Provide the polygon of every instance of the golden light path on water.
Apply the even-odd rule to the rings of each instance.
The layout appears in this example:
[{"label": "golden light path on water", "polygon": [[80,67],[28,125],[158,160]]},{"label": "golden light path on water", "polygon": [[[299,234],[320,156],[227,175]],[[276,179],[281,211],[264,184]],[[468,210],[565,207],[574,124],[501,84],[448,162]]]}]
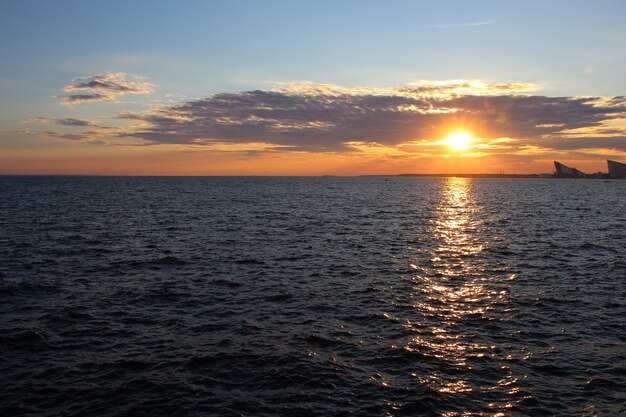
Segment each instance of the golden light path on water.
[{"label": "golden light path on water", "polygon": [[[408,330],[416,334],[409,339],[404,348],[408,351],[424,355],[440,364],[428,375],[411,374],[430,388],[442,394],[452,396],[481,394],[476,392],[498,392],[500,400],[515,395],[517,380],[506,365],[500,348],[494,344],[486,344],[484,334],[480,334],[481,323],[501,319],[498,314],[506,309],[510,295],[506,281],[515,277],[504,273],[492,274],[483,254],[486,245],[484,210],[476,200],[472,180],[465,178],[450,178],[445,180],[441,190],[435,218],[431,226],[431,235],[436,244],[426,265],[411,265],[419,274],[413,277],[416,289],[414,306],[424,319],[424,323],[407,323]],[[476,376],[472,363],[494,362],[494,372],[498,374],[497,378]],[[494,414],[505,413],[515,403],[507,401],[491,404]],[[477,326],[466,326],[471,321],[479,322]],[[452,412],[448,416],[465,415]]]}]

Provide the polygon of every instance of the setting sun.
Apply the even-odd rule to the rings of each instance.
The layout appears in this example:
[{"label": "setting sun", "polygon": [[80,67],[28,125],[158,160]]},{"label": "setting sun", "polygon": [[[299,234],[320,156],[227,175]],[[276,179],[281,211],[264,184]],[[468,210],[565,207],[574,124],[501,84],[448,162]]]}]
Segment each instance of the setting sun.
[{"label": "setting sun", "polygon": [[464,150],[468,149],[473,141],[474,140],[469,132],[465,131],[455,131],[449,135],[446,141],[451,148],[455,150]]}]

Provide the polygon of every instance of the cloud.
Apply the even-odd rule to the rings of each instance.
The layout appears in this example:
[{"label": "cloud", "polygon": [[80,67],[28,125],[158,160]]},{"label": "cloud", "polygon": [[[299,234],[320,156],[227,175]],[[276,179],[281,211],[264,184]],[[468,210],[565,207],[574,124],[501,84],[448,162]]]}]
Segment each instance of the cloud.
[{"label": "cloud", "polygon": [[59,138],[68,140],[84,142],[88,142],[94,139],[94,132],[86,131],[88,132],[78,133],[79,134],[54,131],[44,131],[43,134],[49,137],[55,138]]},{"label": "cloud", "polygon": [[37,123],[56,124],[66,126],[89,127],[96,127],[97,125],[94,121],[84,120],[73,118],[63,118],[41,117],[36,117],[25,121],[26,123],[31,122]]},{"label": "cloud", "polygon": [[113,96],[95,93],[93,94],[85,94],[69,95],[65,95],[59,96],[62,100],[64,104],[74,104],[83,102],[100,101],[114,101],[115,97]]},{"label": "cloud", "polygon": [[310,95],[317,96],[321,95],[330,96],[353,95],[396,96],[404,96],[414,98],[451,98],[466,95],[492,95],[525,93],[539,89],[540,85],[533,83],[514,82],[508,83],[489,83],[479,80],[472,80],[456,79],[454,80],[419,80],[400,87],[381,88],[377,87],[346,87],[330,84],[324,84],[309,82],[278,83],[283,88],[272,90],[291,95]]},{"label": "cloud", "polygon": [[541,140],[542,144],[553,149],[562,150],[566,150],[589,149],[593,148],[602,149],[611,149],[622,152],[626,152],[626,132],[622,132],[622,137],[581,137],[564,139],[558,138],[546,138]]},{"label": "cloud", "polygon": [[[25,130],[14,132],[23,135],[43,137],[66,140],[88,144],[105,145],[111,145],[134,146],[145,144],[145,142],[138,143],[114,141],[112,138],[117,137],[119,132],[125,131],[119,127],[105,127],[99,126],[95,125],[70,125],[79,127],[86,126],[90,127],[90,129],[79,132],[74,131],[46,130],[37,131]],[[60,125],[67,126],[67,123],[55,123]],[[48,119],[47,118],[36,118],[30,120],[39,121],[36,119]],[[67,119],[57,119],[65,122]],[[69,119],[70,121],[76,119]]]},{"label": "cloud", "polygon": [[[626,100],[625,96],[605,97],[549,97],[535,94],[538,84],[520,82],[490,83],[478,80],[451,80],[441,81],[421,80],[404,86],[390,87],[349,87],[308,82],[284,83],[273,89],[221,93],[172,105],[160,105],[143,112],[127,112],[116,115],[120,125],[103,127],[91,121],[74,118],[39,117],[28,121],[71,127],[69,132],[50,130],[36,134],[53,138],[116,146],[150,146],[169,145],[178,150],[217,152],[234,152],[251,156],[279,152],[339,153],[399,159],[471,156],[479,157],[492,155],[509,160],[560,155],[587,155],[591,158],[601,155],[622,155],[626,150]],[[103,100],[100,96],[115,97],[124,94],[142,94],[150,91],[150,84],[127,79],[123,73],[111,73],[74,81],[66,90],[71,92],[84,90],[86,94],[68,94],[66,101]],[[477,138],[472,149],[461,154],[450,151],[444,139],[453,131],[459,129],[469,130]],[[88,128],[81,132],[75,131],[76,126]]]},{"label": "cloud", "polygon": [[446,28],[469,27],[473,27],[489,25],[495,23],[495,20],[486,20],[484,21],[468,22],[462,23],[440,24],[435,24],[426,26],[426,28]]},{"label": "cloud", "polygon": [[[513,152],[523,146],[541,146],[548,143],[556,149],[572,148],[581,142],[563,138],[566,132],[598,129],[615,119],[626,116],[626,105],[623,98],[577,97],[552,97],[524,94],[536,90],[538,86],[530,83],[487,83],[479,81],[454,80],[445,82],[423,81],[393,88],[353,88],[324,84],[305,83],[289,84],[275,90],[259,90],[231,93],[221,93],[172,106],[158,108],[142,113],[122,113],[118,118],[137,122],[131,131],[123,134],[157,144],[185,144],[194,145],[264,143],[285,150],[319,152],[354,152],[356,142],[362,150],[376,144],[385,147],[399,147],[421,143],[435,149],[439,141],[453,130],[461,128],[469,130],[482,140],[484,149],[502,147],[502,143],[495,144],[501,138],[511,138],[506,148]],[[603,147],[609,142],[588,137],[584,148],[594,147],[594,139]],[[613,127],[615,136],[626,136],[626,129]],[[610,143],[619,144],[619,137]]]},{"label": "cloud", "polygon": [[63,88],[65,92],[78,92],[81,94],[68,94],[59,96],[65,104],[74,104],[83,102],[104,101],[114,101],[119,97],[126,94],[148,94],[152,92],[153,85],[147,82],[142,81],[137,77],[128,77],[124,72],[111,72],[103,74],[88,76],[89,77],[76,79]]}]

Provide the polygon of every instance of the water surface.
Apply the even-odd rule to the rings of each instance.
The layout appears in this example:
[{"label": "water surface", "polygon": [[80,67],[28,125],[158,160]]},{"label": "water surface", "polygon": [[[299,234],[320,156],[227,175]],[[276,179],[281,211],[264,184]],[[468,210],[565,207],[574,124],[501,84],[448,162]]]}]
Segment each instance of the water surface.
[{"label": "water surface", "polygon": [[201,416],[205,415],[292,416],[367,415],[609,415],[624,409],[626,386],[625,328],[626,181],[427,178],[254,178],[0,177],[0,415]]}]

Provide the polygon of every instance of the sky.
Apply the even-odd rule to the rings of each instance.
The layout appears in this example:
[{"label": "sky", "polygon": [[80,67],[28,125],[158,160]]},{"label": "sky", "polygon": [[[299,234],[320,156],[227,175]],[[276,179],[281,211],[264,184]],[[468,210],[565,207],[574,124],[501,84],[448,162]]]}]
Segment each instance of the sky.
[{"label": "sky", "polygon": [[251,1],[113,1],[109,2],[2,0],[0,10],[0,174],[189,175],[348,175],[422,173],[552,173],[554,159],[587,172],[606,171],[606,159],[626,161],[626,1],[541,1]]}]

